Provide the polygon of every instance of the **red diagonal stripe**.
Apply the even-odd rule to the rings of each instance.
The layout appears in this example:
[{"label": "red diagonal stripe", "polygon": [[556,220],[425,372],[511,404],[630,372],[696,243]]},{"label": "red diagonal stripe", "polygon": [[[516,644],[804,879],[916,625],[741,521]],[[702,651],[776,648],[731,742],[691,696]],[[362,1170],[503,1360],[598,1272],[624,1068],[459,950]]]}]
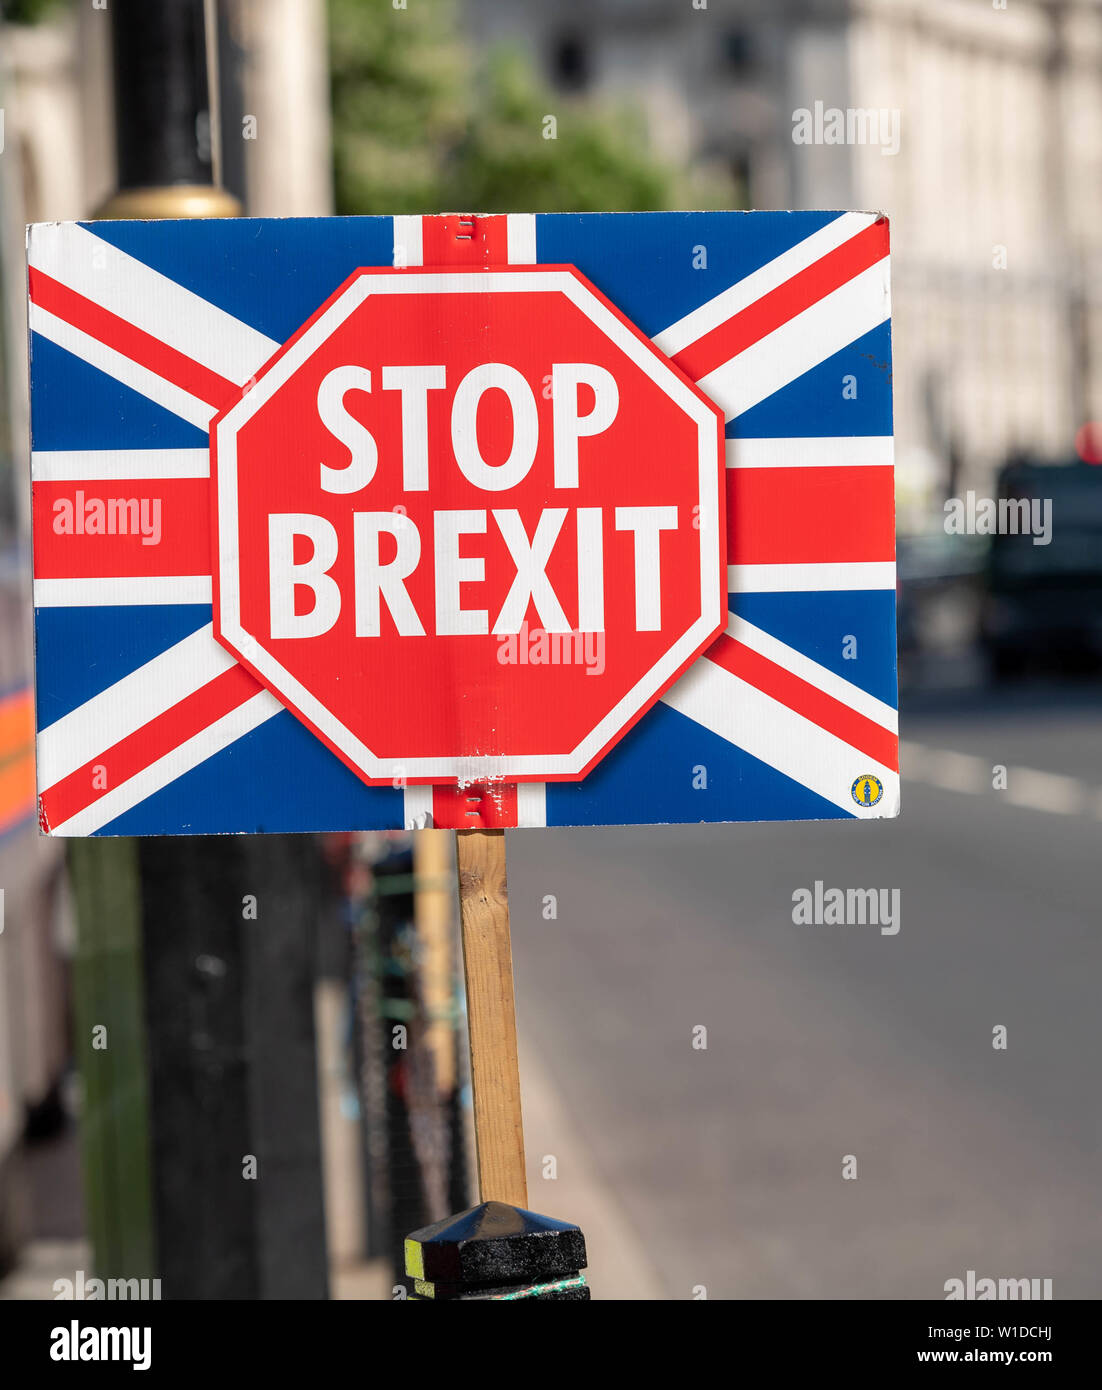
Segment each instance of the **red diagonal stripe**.
[{"label": "red diagonal stripe", "polygon": [[898,771],[898,739],[897,735],[801,678],[724,633],[705,654],[707,658],[772,698],[894,771]]},{"label": "red diagonal stripe", "polygon": [[885,257],[889,251],[888,222],[881,218],[859,233],[691,344],[671,359],[696,382]]},{"label": "red diagonal stripe", "polygon": [[180,701],[42,793],[39,799],[40,823],[45,831],[59,825],[163,756],[169,753],[259,692],[262,686],[243,668],[236,665]]},{"label": "red diagonal stripe", "polygon": [[241,395],[241,389],[230,381],[37,269],[32,267],[29,271],[30,297],[36,305],[68,323],[219,411],[227,407]]}]

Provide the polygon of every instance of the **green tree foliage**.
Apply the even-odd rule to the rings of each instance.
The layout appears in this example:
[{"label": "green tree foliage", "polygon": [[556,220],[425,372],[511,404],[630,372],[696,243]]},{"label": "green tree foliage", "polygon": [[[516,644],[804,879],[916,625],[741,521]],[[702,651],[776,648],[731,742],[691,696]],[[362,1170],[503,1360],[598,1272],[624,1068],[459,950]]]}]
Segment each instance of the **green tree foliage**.
[{"label": "green tree foliage", "polygon": [[337,211],[344,213],[370,212],[628,210],[723,206],[731,194],[727,188],[708,186],[660,163],[648,150],[642,121],[630,111],[552,94],[524,55],[500,47],[478,58],[458,34],[455,0],[408,0],[406,9],[395,9],[389,0],[329,0]]},{"label": "green tree foliage", "polygon": [[59,7],[59,0],[0,0],[0,18],[7,22],[21,24],[35,24]]}]

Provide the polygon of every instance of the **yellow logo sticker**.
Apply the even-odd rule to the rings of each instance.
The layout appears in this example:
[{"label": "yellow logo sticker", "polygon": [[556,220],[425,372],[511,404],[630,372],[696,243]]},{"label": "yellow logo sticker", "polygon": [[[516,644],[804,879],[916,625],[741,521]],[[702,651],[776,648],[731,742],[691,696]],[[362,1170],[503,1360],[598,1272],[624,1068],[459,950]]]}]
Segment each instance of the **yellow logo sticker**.
[{"label": "yellow logo sticker", "polygon": [[876,776],[869,774],[862,774],[852,783],[851,793],[856,803],[861,806],[867,807],[877,805],[883,794],[883,784]]}]

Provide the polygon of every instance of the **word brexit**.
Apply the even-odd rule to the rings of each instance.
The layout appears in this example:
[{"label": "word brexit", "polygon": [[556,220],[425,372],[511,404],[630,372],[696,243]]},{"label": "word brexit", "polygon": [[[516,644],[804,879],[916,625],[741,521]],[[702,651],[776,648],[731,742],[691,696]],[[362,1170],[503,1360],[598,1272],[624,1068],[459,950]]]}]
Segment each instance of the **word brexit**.
[{"label": "word brexit", "polygon": [[[353,510],[342,536],[330,518],[306,512],[272,512],[268,517],[270,635],[274,638],[313,638],[332,630],[342,612],[342,590],[331,573],[343,546],[352,545],[356,636],[380,636],[384,605],[399,635],[513,635],[521,633],[530,603],[547,633],[604,631],[606,511],[613,532],[630,534],[634,560],[634,622],[637,633],[661,630],[662,533],[678,529],[677,505],[542,507],[529,527],[516,506],[441,508],[419,525],[402,503],[381,510]],[[485,363],[466,372],[455,389],[450,412],[450,455],[461,476],[476,494],[503,495],[518,487],[530,474],[539,448],[540,418],[534,391],[520,371],[504,363]],[[617,417],[620,394],[613,374],[594,363],[559,363],[551,370],[553,490],[568,497],[579,488],[579,439],[605,432]],[[344,404],[348,391],[373,392],[373,373],[364,366],[340,366],[325,375],[317,395],[318,419],[349,453],[343,467],[319,463],[317,481],[322,494],[351,496],[369,490],[379,470],[380,450],[374,434]],[[430,450],[428,395],[448,385],[444,365],[383,367],[380,388],[401,393],[401,485],[410,502],[430,491],[430,459],[449,458],[442,444]],[[486,555],[470,553],[463,538],[490,534],[501,539],[513,565],[512,583],[497,614],[461,605],[461,585],[486,579]],[[491,389],[504,393],[511,419],[509,450],[502,462],[488,463],[478,440],[477,413],[484,394]],[[568,527],[576,548],[577,606],[569,618],[546,572],[553,550]],[[417,610],[407,583],[423,564],[432,567],[434,600],[431,613]],[[312,591],[313,607],[300,612],[299,589]],[[579,386],[591,391],[592,407],[580,410]],[[306,559],[298,559],[300,538],[309,542]]]}]

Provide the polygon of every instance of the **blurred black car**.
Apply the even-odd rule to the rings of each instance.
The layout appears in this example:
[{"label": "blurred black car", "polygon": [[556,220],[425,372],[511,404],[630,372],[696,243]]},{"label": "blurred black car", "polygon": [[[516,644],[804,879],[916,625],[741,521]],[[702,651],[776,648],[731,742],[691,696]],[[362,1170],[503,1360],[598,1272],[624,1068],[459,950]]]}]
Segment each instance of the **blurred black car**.
[{"label": "blurred black car", "polygon": [[1030,667],[1058,667],[1063,670],[1096,670],[1102,663],[1102,467],[1077,461],[1063,464],[1012,462],[999,472],[997,498],[1051,507],[1048,542],[1039,544],[1037,535],[997,533],[991,537],[979,634],[993,679],[1012,678]]}]

